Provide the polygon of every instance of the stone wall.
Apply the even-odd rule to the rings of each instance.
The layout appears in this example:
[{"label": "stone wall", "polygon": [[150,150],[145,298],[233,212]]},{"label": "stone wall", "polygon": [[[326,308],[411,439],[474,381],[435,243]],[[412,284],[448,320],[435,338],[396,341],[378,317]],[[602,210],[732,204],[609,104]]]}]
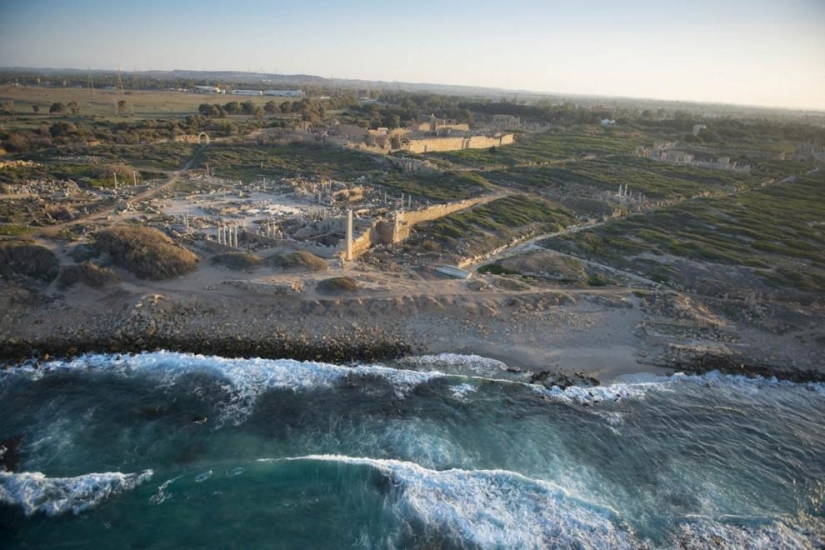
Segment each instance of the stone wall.
[{"label": "stone wall", "polygon": [[443,152],[470,149],[478,149],[502,146],[514,143],[514,134],[504,134],[496,137],[479,136],[434,138],[428,139],[416,139],[410,140],[408,145],[404,148],[411,152],[420,154],[434,152]]},{"label": "stone wall", "polygon": [[[435,205],[420,210],[401,212],[397,212],[394,220],[376,219],[369,225],[355,231],[353,239],[352,254],[354,260],[367,252],[371,247],[380,244],[396,244],[404,241],[409,237],[412,226],[418,223],[434,220],[465,209],[501,198],[503,195],[496,194],[444,204]],[[337,255],[344,260],[346,253],[346,243],[342,241],[337,250]]]},{"label": "stone wall", "polygon": [[406,240],[409,236],[412,226],[419,223],[435,220],[459,211],[500,198],[502,195],[489,195],[487,196],[431,206],[420,210],[400,212],[396,215],[395,224],[393,235],[393,244]]}]

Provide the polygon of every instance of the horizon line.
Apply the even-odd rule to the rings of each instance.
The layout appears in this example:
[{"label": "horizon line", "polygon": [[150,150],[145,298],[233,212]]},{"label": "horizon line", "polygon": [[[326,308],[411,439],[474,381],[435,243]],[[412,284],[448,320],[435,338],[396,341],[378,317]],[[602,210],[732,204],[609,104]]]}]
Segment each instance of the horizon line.
[{"label": "horizon line", "polygon": [[693,104],[699,106],[703,105],[725,107],[735,107],[756,109],[794,111],[804,113],[813,113],[825,115],[825,108],[811,107],[796,107],[772,105],[732,103],[713,100],[672,99],[615,95],[598,95],[579,92],[575,93],[568,93],[505,88],[475,85],[428,82],[419,82],[388,80],[372,80],[363,78],[343,77],[327,77],[309,73],[269,73],[246,70],[228,69],[147,69],[124,71],[119,68],[111,69],[100,68],[48,67],[3,66],[0,71],[15,70],[33,70],[95,72],[148,73],[152,72],[169,73],[180,71],[199,73],[235,73],[252,75],[306,77],[311,77],[329,81],[347,81],[371,83],[420,86],[465,88],[500,92],[514,94],[522,93],[542,96],[571,97],[578,97],[596,99],[629,100]]}]

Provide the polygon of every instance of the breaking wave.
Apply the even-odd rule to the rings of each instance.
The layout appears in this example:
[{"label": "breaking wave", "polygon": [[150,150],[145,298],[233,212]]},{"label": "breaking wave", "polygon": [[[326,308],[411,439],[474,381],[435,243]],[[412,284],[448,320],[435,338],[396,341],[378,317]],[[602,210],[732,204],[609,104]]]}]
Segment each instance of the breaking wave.
[{"label": "breaking wave", "polygon": [[[460,401],[468,401],[479,385],[485,383],[513,384],[529,388],[535,394],[549,400],[580,405],[593,405],[625,399],[640,399],[652,391],[673,391],[677,384],[726,388],[731,391],[749,393],[777,387],[810,392],[825,398],[825,383],[800,384],[768,378],[721,374],[717,371],[699,375],[676,374],[667,376],[645,374],[621,376],[609,385],[590,387],[571,386],[564,388],[530,384],[521,373],[514,377],[507,372],[507,366],[499,361],[474,355],[445,354],[404,358],[398,364],[416,368],[396,368],[380,365],[341,366],[332,364],[281,359],[237,359],[159,351],[130,356],[110,354],[88,354],[66,361],[55,360],[43,363],[38,368],[28,365],[5,372],[2,376],[12,376],[22,373],[37,380],[56,372],[107,372],[131,376],[140,375],[154,377],[162,384],[172,386],[188,374],[197,373],[210,375],[221,381],[230,398],[222,407],[222,420],[230,420],[237,425],[248,417],[260,395],[271,390],[309,391],[316,389],[332,388],[342,383],[370,379],[382,379],[390,383],[396,396],[402,398],[415,388],[434,380],[446,378],[455,380],[456,384],[452,386],[453,396]],[[416,370],[436,367],[441,370]]]},{"label": "breaking wave", "polygon": [[39,472],[9,473],[0,471],[0,502],[22,508],[25,515],[29,516],[41,512],[49,516],[56,516],[70,512],[76,515],[96,506],[109,497],[134,488],[151,478],[153,474],[153,470],[146,470],[141,473],[124,474],[119,472],[95,473],[65,478],[50,478]]},{"label": "breaking wave", "polygon": [[311,455],[287,460],[312,461],[327,461],[345,465],[365,465],[386,474],[399,491],[400,498],[395,505],[400,516],[406,520],[414,519],[428,530],[428,534],[446,538],[458,546],[473,545],[483,548],[544,548],[567,547],[592,548],[635,548],[632,532],[614,523],[616,512],[572,497],[565,490],[547,482],[528,478],[518,473],[502,470],[430,470],[410,462],[331,455]]}]

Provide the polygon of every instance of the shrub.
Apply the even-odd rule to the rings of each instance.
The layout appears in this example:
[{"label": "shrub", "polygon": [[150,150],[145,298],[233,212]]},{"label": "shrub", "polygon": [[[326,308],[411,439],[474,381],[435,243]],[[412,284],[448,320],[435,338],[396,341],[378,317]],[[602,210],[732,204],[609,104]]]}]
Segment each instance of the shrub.
[{"label": "shrub", "polygon": [[57,281],[57,286],[62,290],[66,289],[78,283],[97,289],[101,288],[107,284],[121,281],[119,277],[110,269],[96,264],[92,262],[88,261],[81,264],[62,266]]},{"label": "shrub", "polygon": [[242,252],[228,252],[214,256],[211,260],[212,264],[226,267],[235,270],[245,270],[257,267],[262,263],[262,257],[253,254]]},{"label": "shrub", "polygon": [[278,267],[284,269],[293,269],[313,271],[325,271],[328,267],[326,261],[306,251],[297,251],[274,256],[267,259],[267,264],[274,267]]},{"label": "shrub", "polygon": [[60,264],[56,255],[46,247],[31,244],[15,243],[7,243],[0,246],[0,275],[7,280],[15,276],[23,276],[47,282],[54,280],[58,275]]},{"label": "shrub", "polygon": [[148,227],[123,225],[110,228],[97,233],[95,247],[98,253],[108,253],[114,264],[131,272],[139,278],[157,280],[167,279],[193,271],[196,267],[197,257],[190,251],[176,244],[168,237],[159,231]]},{"label": "shrub", "polygon": [[357,292],[359,286],[356,280],[349,277],[336,277],[320,281],[316,286],[317,291],[324,294],[335,294],[349,292]]},{"label": "shrub", "polygon": [[496,262],[491,264],[487,264],[478,268],[478,273],[483,274],[506,275],[519,275],[521,274],[517,271],[506,268]]}]

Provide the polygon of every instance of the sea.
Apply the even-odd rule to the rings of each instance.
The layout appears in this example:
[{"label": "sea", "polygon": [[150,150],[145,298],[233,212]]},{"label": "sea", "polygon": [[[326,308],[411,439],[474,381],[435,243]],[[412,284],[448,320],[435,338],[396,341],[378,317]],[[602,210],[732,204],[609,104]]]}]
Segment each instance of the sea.
[{"label": "sea", "polygon": [[382,364],[341,365],[287,360],[237,359],[166,352],[131,355],[91,354],[69,359],[25,363],[0,372],[0,538],[0,548],[247,549],[389,549],[822,548],[825,540],[825,386],[711,373],[703,375],[627,375],[599,387],[543,387],[496,360],[470,355],[419,356]]}]

